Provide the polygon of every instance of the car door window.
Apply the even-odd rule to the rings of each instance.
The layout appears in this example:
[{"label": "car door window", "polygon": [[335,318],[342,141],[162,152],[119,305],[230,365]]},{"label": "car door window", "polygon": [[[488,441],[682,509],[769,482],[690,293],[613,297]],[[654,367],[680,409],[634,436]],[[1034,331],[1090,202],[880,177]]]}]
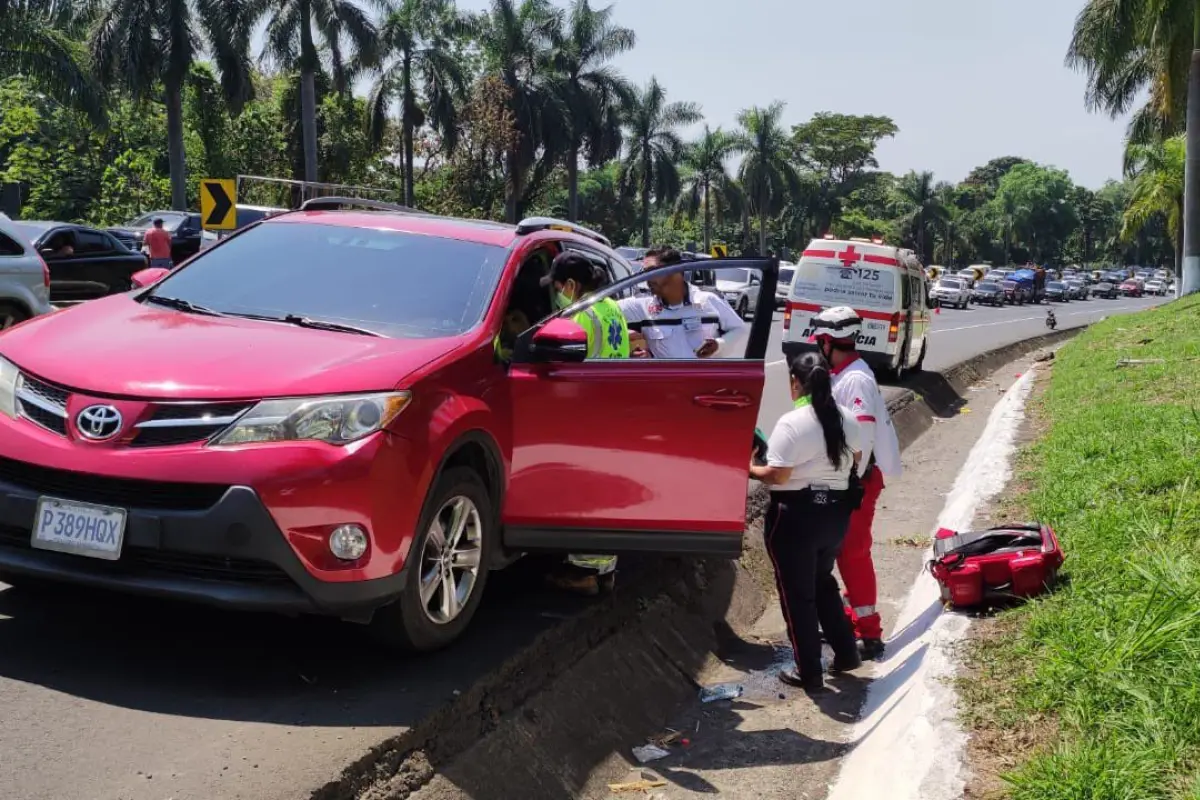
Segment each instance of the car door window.
[{"label": "car door window", "polygon": [[83,229],[76,229],[75,234],[75,255],[93,256],[111,253],[115,248],[108,235],[98,231]]},{"label": "car door window", "polygon": [[0,257],[9,256],[20,256],[24,254],[24,247],[7,235],[0,233]]},{"label": "car door window", "polygon": [[41,247],[44,256],[48,259],[61,259],[73,256],[77,251],[75,233],[69,229],[62,229],[53,232],[46,237]]}]

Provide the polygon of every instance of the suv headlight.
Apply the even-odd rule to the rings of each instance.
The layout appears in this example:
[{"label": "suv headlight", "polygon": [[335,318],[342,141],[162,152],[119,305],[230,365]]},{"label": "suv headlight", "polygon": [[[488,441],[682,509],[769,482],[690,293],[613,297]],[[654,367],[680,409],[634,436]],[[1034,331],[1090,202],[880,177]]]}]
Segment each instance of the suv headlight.
[{"label": "suv headlight", "polygon": [[16,366],[0,356],[0,412],[15,419],[19,416],[16,399],[16,391],[19,380],[20,372]]},{"label": "suv headlight", "polygon": [[260,402],[214,439],[211,445],[222,446],[268,442],[297,441],[320,441],[341,446],[355,441],[382,429],[395,419],[411,401],[411,392],[391,392],[327,397],[268,400]]}]

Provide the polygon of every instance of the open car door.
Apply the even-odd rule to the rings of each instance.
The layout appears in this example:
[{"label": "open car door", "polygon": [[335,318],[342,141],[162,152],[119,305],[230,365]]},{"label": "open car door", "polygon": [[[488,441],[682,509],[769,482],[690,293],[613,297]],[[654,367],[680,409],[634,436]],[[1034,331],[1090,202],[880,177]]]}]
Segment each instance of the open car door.
[{"label": "open car door", "polygon": [[627,296],[640,283],[695,267],[687,262],[642,272],[616,283],[545,319],[519,337],[510,369],[512,424],[511,476],[503,511],[505,545],[513,549],[606,553],[644,551],[735,556],[741,553],[753,436],[764,382],[764,362],[773,316],[778,264],[776,259],[724,259],[721,268],[745,268],[760,271],[762,283],[744,357],[673,359],[638,358],[586,360],[586,333],[568,320],[602,298]]}]

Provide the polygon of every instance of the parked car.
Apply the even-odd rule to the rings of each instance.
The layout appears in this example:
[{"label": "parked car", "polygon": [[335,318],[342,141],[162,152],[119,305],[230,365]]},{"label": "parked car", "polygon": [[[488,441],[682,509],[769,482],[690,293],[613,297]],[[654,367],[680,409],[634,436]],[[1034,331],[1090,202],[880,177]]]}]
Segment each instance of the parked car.
[{"label": "parked car", "polygon": [[128,248],[134,251],[142,251],[145,233],[153,226],[154,219],[163,219],[163,228],[171,234],[171,258],[177,265],[200,250],[201,242],[201,219],[198,213],[174,211],[155,211],[140,216],[123,226],[107,228],[107,231]]},{"label": "parked car", "polygon": [[1106,280],[1095,284],[1091,288],[1091,293],[1093,297],[1101,297],[1107,299],[1116,299],[1119,295],[1118,285]]},{"label": "parked car", "polygon": [[[601,553],[623,551],[738,557],[744,534],[747,451],[758,417],[770,326],[750,324],[746,352],[701,360],[587,360],[587,333],[572,321],[582,304],[556,310],[553,288],[542,285],[555,255],[578,251],[606,273],[611,283],[591,298],[623,297],[635,284],[690,269],[686,263],[634,275],[601,235],[564,221],[534,218],[515,226],[382,210],[334,210],[310,200],[307,209],[267,220],[198,255],[147,289],[116,295],[30,321],[0,336],[0,581],[56,581],[260,611],[325,614],[365,624],[389,645],[422,651],[444,646],[463,633],[479,605],[489,573],[528,551]],[[768,292],[757,313],[771,314],[777,266],[770,259],[730,259],[722,265],[761,274]],[[548,426],[567,408],[617,418],[614,425]],[[659,334],[701,338],[681,326]]]},{"label": "parked car", "polygon": [[1046,284],[1045,295],[1047,300],[1061,302],[1068,302],[1071,298],[1071,292],[1067,284],[1061,281],[1051,281]]},{"label": "parked car", "polygon": [[970,301],[970,289],[965,279],[957,278],[941,278],[934,288],[933,295],[941,306],[950,306],[963,309],[967,308]]},{"label": "parked car", "polygon": [[34,247],[7,216],[0,212],[0,330],[4,330],[29,319],[53,310],[49,302],[50,286],[50,274],[47,266]]},{"label": "parked car", "polygon": [[972,301],[978,304],[989,304],[995,306],[1003,306],[1005,303],[1005,293],[1001,284],[995,281],[985,280],[979,283],[972,291]]},{"label": "parked car", "polygon": [[1006,301],[1011,304],[1018,305],[1022,305],[1029,300],[1029,289],[1016,281],[1006,280],[1001,283],[1005,296]]},{"label": "parked car", "polygon": [[1069,290],[1069,299],[1078,300],[1089,300],[1089,294],[1087,286],[1082,279],[1070,279],[1063,281]]},{"label": "parked car", "polygon": [[776,291],[776,309],[784,308],[786,305],[795,271],[795,265],[790,262],[780,262],[779,276]]},{"label": "parked car", "polygon": [[1144,288],[1146,294],[1157,296],[1165,295],[1166,291],[1166,285],[1162,280],[1154,279],[1153,280],[1147,281]]},{"label": "parked car", "polygon": [[148,259],[144,254],[130,250],[110,233],[80,225],[49,221],[18,221],[13,224],[18,232],[30,241],[47,264],[50,274],[50,300],[55,303],[79,302],[129,290],[132,285],[131,276],[148,265]]},{"label": "parked car", "polygon": [[744,318],[752,314],[757,305],[761,280],[760,275],[744,268],[723,269],[715,269],[716,287],[717,292],[734,308],[738,315]]},{"label": "parked car", "polygon": [[1143,283],[1135,279],[1129,279],[1120,284],[1120,291],[1123,296],[1132,297],[1142,297],[1144,293],[1144,287]]}]

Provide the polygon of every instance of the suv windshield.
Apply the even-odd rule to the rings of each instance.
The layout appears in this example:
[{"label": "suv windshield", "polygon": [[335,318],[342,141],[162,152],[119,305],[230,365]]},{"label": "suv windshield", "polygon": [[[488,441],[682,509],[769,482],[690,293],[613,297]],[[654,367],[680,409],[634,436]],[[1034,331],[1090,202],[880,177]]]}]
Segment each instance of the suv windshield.
[{"label": "suv windshield", "polygon": [[478,323],[493,294],[507,251],[502,247],[411,233],[320,224],[267,223],[239,234],[199,256],[155,286],[152,294],[176,299],[221,313],[273,316],[291,315],[360,327],[387,336],[402,338],[429,338],[460,334]]},{"label": "suv windshield", "polygon": [[718,269],[714,270],[716,279],[733,283],[746,284],[750,282],[750,271],[746,269],[734,268],[728,269]]},{"label": "suv windshield", "polygon": [[977,290],[986,291],[999,291],[1001,287],[997,282],[982,282],[977,286]]},{"label": "suv windshield", "polygon": [[1061,282],[1051,282],[1047,284],[1047,288],[1056,289],[1060,290],[1066,288],[1065,284]]},{"label": "suv windshield", "polygon": [[956,289],[961,288],[962,284],[959,280],[953,279],[944,279],[939,282],[939,286],[943,288]]}]

